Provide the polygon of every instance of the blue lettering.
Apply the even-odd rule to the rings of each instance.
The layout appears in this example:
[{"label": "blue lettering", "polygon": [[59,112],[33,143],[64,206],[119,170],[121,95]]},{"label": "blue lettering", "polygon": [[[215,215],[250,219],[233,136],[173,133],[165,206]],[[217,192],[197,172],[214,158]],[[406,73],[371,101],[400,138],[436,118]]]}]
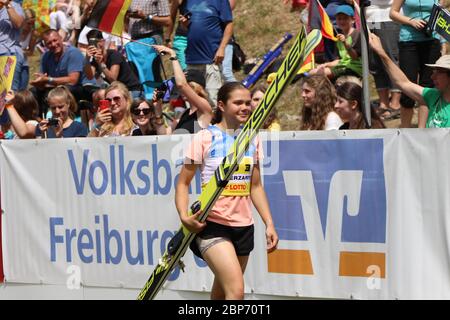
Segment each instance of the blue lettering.
[{"label": "blue lettering", "polygon": [[137,231],[138,252],[137,256],[133,257],[131,250],[130,231],[125,231],[125,240],[126,256],[128,261],[131,265],[135,265],[139,263],[141,265],[145,264],[144,263],[143,252],[143,238],[142,231]]},{"label": "blue lettering", "polygon": [[57,236],[55,230],[55,226],[57,225],[61,225],[65,224],[63,218],[51,218],[49,219],[50,229],[50,240],[51,256],[51,260],[52,262],[56,261],[56,244],[58,243],[62,243],[65,241],[64,240],[63,236]]},{"label": "blue lettering", "polygon": [[[120,234],[117,230],[113,229],[109,232],[108,220],[108,216],[107,215],[103,215],[104,232],[105,250],[105,261],[107,264],[111,263],[116,264],[120,263],[122,256],[122,242]],[[112,256],[111,254],[110,247],[110,242],[112,238],[114,238],[117,244],[117,252],[116,256]]]},{"label": "blue lettering", "polygon": [[110,147],[110,162],[111,180],[111,194],[116,194],[116,181],[115,162],[115,147],[116,146],[112,145]]},{"label": "blue lettering", "polygon": [[149,193],[150,189],[150,179],[148,175],[147,175],[143,172],[143,168],[147,167],[148,169],[149,165],[149,161],[146,160],[142,160],[138,162],[137,167],[137,176],[138,176],[140,180],[144,182],[144,187],[140,188],[137,189],[137,193],[140,195],[145,195]]},{"label": "blue lettering", "polygon": [[[164,195],[168,194],[171,188],[171,182],[172,178],[170,166],[168,161],[163,159],[159,161],[158,162],[157,153],[157,145],[153,143],[152,148],[153,173],[154,184],[153,182],[154,190],[154,194],[159,194],[160,192],[163,196]],[[166,176],[166,181],[165,186],[161,188],[159,184],[159,171],[162,166],[165,170]]]},{"label": "blue lettering", "polygon": [[[102,250],[100,249],[101,247],[101,237],[100,230],[96,230],[95,233],[96,238],[97,258],[97,263],[101,263],[102,259],[102,255],[101,254]],[[97,214],[95,217],[95,224],[99,224],[100,222],[100,218]]]},{"label": "blue lettering", "polygon": [[[56,232],[56,226],[64,226],[64,218],[60,217],[53,217],[49,219],[50,239],[50,260],[54,263],[57,259],[57,244],[62,244],[66,251],[65,256],[67,262],[72,262],[72,249],[77,254],[81,262],[87,264],[93,263],[96,256],[96,263],[114,264],[118,264],[126,262],[131,265],[144,265],[144,261],[149,265],[154,265],[154,255],[159,246],[162,255],[165,251],[168,243],[175,233],[175,232],[167,230],[163,231],[159,242],[159,231],[141,230],[136,230],[136,237],[132,237],[130,230],[126,230],[120,231],[109,227],[109,215],[94,215],[95,231],[87,228],[83,228],[79,230],[75,228],[69,228],[61,229],[60,235]],[[179,277],[180,270],[177,266],[167,280],[173,281]],[[202,268],[207,266],[205,262],[199,258],[195,258],[195,262],[197,266]],[[102,260],[102,253],[104,249],[106,259]],[[125,251],[126,260],[122,261],[122,256]]]},{"label": "blue lettering", "polygon": [[120,183],[120,194],[124,195],[125,193],[125,184],[126,184],[131,194],[136,194],[133,184],[130,178],[130,174],[133,167],[135,161],[133,160],[129,161],[125,171],[124,170],[124,150],[123,145],[119,145],[119,161]]},{"label": "blue lettering", "polygon": [[[95,160],[91,165],[89,171],[89,183],[90,187],[94,194],[98,195],[102,195],[106,190],[108,183],[108,177],[107,170],[105,165],[102,161],[98,160]],[[100,187],[98,189],[95,185],[94,178],[94,173],[96,168],[100,168],[102,175],[102,183]]]},{"label": "blue lettering", "polygon": [[[93,239],[91,234],[89,230],[87,229],[81,229],[79,233],[77,245],[78,245],[78,253],[81,259],[84,263],[91,263],[93,260],[92,254],[88,255],[84,254],[83,250],[91,250],[94,248],[93,245]],[[84,242],[83,239],[85,237],[87,238],[87,242]]]},{"label": "blue lettering", "polygon": [[89,150],[85,150],[83,151],[83,155],[81,171],[81,175],[79,178],[77,167],[75,163],[73,152],[72,150],[67,150],[71,169],[77,193],[78,194],[83,194],[86,174],[87,159],[88,159]]},{"label": "blue lettering", "polygon": [[153,259],[153,244],[154,240],[158,239],[158,231],[154,231],[153,234],[151,231],[147,231],[147,244],[148,260],[148,264],[152,265],[154,264]]},{"label": "blue lettering", "polygon": [[67,262],[72,262],[72,241],[76,236],[76,231],[75,229],[69,230],[71,229],[67,229],[65,230],[66,244],[66,258]]}]

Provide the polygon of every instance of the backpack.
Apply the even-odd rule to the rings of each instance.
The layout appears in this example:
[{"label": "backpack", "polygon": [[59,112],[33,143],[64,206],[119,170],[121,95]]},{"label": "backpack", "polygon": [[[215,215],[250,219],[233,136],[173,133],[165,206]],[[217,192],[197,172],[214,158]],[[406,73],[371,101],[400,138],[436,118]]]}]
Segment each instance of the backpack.
[{"label": "backpack", "polygon": [[233,35],[231,42],[233,48],[232,67],[234,71],[238,71],[241,70],[241,69],[244,64],[246,60],[246,56],[244,52],[240,46],[236,41],[236,40]]}]

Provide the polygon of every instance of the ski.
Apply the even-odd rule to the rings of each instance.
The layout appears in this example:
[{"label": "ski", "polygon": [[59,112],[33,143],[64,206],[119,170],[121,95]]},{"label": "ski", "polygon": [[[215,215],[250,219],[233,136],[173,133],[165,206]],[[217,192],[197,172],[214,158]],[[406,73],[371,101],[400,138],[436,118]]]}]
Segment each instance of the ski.
[{"label": "ski", "polygon": [[283,46],[293,37],[291,33],[286,33],[279,41],[272,46],[272,47],[263,57],[252,69],[249,73],[247,77],[241,83],[247,88],[251,88],[258,80],[263,73],[268,67],[269,65],[273,63],[276,58],[281,54]]},{"label": "ski", "polygon": [[[190,207],[189,216],[201,209],[202,213],[199,217],[199,221],[205,221],[209,212],[227,184],[232,175],[238,167],[240,161],[249,147],[252,141],[270,113],[285,87],[290,83],[304,59],[304,53],[309,41],[316,43],[319,31],[314,29],[307,37],[306,32],[303,26],[293,45],[278,71],[276,75],[276,79],[272,82],[259,105],[252,114],[237,137],[234,143],[197,200]],[[153,272],[136,299],[141,300],[154,299],[173,269],[177,264],[184,272],[184,265],[180,259],[185,253],[191,242],[194,238],[196,234],[190,232],[182,225],[179,230],[170,241],[166,251],[159,261]]]}]

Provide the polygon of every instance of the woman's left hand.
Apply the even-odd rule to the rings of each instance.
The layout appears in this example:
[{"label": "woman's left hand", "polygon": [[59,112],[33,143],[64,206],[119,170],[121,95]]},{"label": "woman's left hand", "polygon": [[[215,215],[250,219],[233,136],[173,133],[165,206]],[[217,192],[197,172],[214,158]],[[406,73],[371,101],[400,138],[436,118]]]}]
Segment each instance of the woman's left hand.
[{"label": "woman's left hand", "polygon": [[279,239],[274,226],[272,225],[274,224],[271,224],[266,227],[266,235],[267,249],[268,253],[270,253],[276,250]]},{"label": "woman's left hand", "polygon": [[63,137],[63,126],[64,122],[60,116],[58,119],[58,124],[54,129],[55,134],[57,138],[59,138]]}]

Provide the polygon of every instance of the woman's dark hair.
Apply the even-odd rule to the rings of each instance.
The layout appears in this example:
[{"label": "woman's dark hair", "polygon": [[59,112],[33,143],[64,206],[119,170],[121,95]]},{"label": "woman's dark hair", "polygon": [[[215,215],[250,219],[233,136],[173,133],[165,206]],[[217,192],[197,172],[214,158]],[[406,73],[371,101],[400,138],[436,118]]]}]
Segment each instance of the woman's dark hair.
[{"label": "woman's dark hair", "polygon": [[37,115],[39,107],[37,102],[32,93],[28,90],[24,90],[16,93],[14,98],[12,102],[15,108],[20,116],[25,122],[31,120],[36,120]]},{"label": "woman's dark hair", "polygon": [[139,107],[141,103],[146,102],[149,107],[150,107],[151,111],[152,114],[153,112],[153,105],[151,101],[145,99],[145,98],[140,97],[138,98],[133,100],[131,105],[130,110],[133,111],[133,110],[138,108]]},{"label": "woman's dark hair", "polygon": [[357,103],[358,109],[361,113],[362,111],[362,87],[357,84],[350,82],[344,82],[344,83],[336,87],[336,95],[349,101],[356,101]]},{"label": "woman's dark hair", "polygon": [[[232,91],[243,89],[248,90],[242,83],[238,82],[229,82],[227,83],[226,83],[220,88],[218,92],[217,99],[218,103],[220,101],[224,104],[226,104],[231,95]],[[216,108],[212,122],[212,124],[214,124],[219,123],[222,119],[222,114],[221,110],[217,107]]]},{"label": "woman's dark hair", "polygon": [[[336,92],[337,96],[349,101],[356,101],[357,103],[358,120],[356,124],[351,126],[350,129],[363,129],[367,128],[366,122],[364,118],[364,113],[362,101],[362,87],[356,83],[350,82],[345,82],[337,87]],[[371,107],[371,121],[372,123],[371,128],[377,129],[378,128],[386,128],[383,122],[372,106]]]}]

